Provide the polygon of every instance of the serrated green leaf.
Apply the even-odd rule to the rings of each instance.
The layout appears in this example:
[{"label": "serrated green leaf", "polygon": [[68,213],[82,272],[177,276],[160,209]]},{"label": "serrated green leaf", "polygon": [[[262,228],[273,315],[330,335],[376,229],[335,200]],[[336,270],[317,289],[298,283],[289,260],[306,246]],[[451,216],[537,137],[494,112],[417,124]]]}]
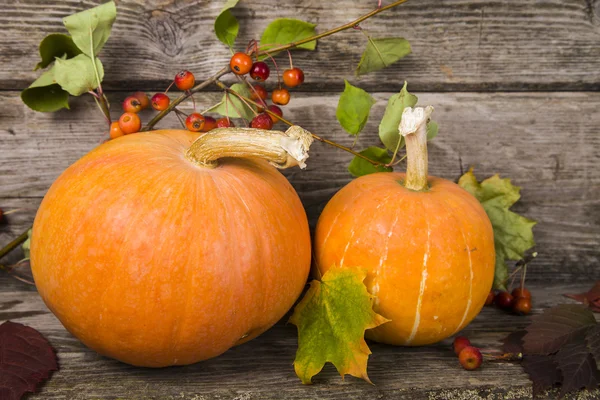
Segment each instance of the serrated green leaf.
[{"label": "serrated green leaf", "polygon": [[[65,60],[57,58],[53,69],[55,81],[65,90],[73,96],[78,96],[89,91],[97,88],[98,84],[93,63],[90,57],[84,54],[81,54],[71,59]],[[103,78],[104,72],[102,64],[98,58],[96,58],[96,64],[98,71],[100,82]]]},{"label": "serrated green leaf", "polygon": [[40,42],[39,49],[41,60],[36,66],[34,70],[45,68],[53,62],[56,57],[60,58],[64,56],[69,59],[81,54],[81,50],[77,47],[70,36],[63,34],[49,34]]},{"label": "serrated green leaf", "polygon": [[217,37],[221,42],[230,47],[234,45],[236,39],[239,32],[239,23],[233,14],[231,13],[230,9],[236,6],[239,0],[228,0],[220,13],[215,20],[214,27],[215,33]]},{"label": "serrated green leaf", "polygon": [[356,70],[356,75],[359,76],[364,74],[382,69],[392,64],[411,53],[411,47],[408,41],[403,38],[386,38],[378,39],[369,37],[367,45]]},{"label": "serrated green leaf", "polygon": [[358,135],[364,127],[368,119],[371,107],[376,103],[375,99],[363,89],[353,86],[346,79],[344,92],[341,94],[336,111],[336,117],[343,128],[352,135]]},{"label": "serrated green leaf", "polygon": [[27,238],[24,243],[23,241],[22,248],[24,253],[24,257],[27,259],[31,258],[30,257],[30,242],[31,234],[32,230],[30,228],[27,233]]},{"label": "serrated green leaf", "polygon": [[69,94],[58,85],[54,78],[54,70],[52,69],[45,72],[26,89],[21,92],[21,99],[28,107],[35,111],[44,112],[53,112],[65,108],[69,108],[68,101]]},{"label": "serrated green leaf", "polygon": [[[298,41],[315,35],[316,34],[315,30],[316,24],[309,23],[298,19],[282,18],[273,21],[269,24],[263,33],[260,42],[260,46],[271,45],[283,45]],[[296,49],[315,50],[317,41],[311,41],[295,47]],[[277,53],[273,53],[271,55],[273,56]]]},{"label": "serrated green leaf", "polygon": [[71,35],[74,42],[83,53],[90,57],[96,56],[109,38],[112,26],[116,18],[116,9],[114,1],[109,2],[81,12],[74,14],[63,19],[63,23]]},{"label": "serrated green leaf", "polygon": [[383,117],[379,126],[379,135],[380,139],[386,148],[393,152],[398,148],[398,141],[401,140],[400,148],[403,147],[403,139],[399,132],[399,126],[403,112],[406,107],[414,107],[417,103],[418,97],[408,92],[407,87],[407,82],[405,82],[403,87],[400,92],[390,97]]},{"label": "serrated green leaf", "polygon": [[340,268],[334,266],[324,274],[321,281],[314,280],[303,298],[296,307],[289,321],[298,327],[298,348],[294,364],[296,374],[304,384],[310,384],[312,377],[320,372],[326,362],[332,362],[342,377],[347,374],[369,381],[367,373],[367,362],[370,351],[364,339],[364,330],[374,328],[389,321],[372,310],[372,297],[368,292],[363,282],[367,272],[359,268]]},{"label": "serrated green leaf", "polygon": [[[379,172],[389,172],[393,171],[393,167],[376,166],[357,156],[355,156],[349,165],[348,170],[354,177],[359,177],[361,176]],[[365,156],[374,161],[386,164],[391,162],[392,159],[387,150],[382,148],[374,147],[370,147],[360,152],[361,155]]]},{"label": "serrated green leaf", "polygon": [[525,256],[525,252],[535,245],[532,229],[536,222],[519,215],[509,210],[512,205],[520,199],[520,188],[511,184],[510,179],[501,179],[497,174],[479,183],[473,173],[472,168],[459,179],[458,184],[479,200],[490,219],[493,228],[496,257],[494,288],[499,289],[505,289],[504,283],[508,275],[506,260],[520,260]]},{"label": "serrated green leaf", "polygon": [[[254,112],[244,103],[234,95],[225,93],[220,102],[207,110],[209,112],[214,112],[224,116],[228,116],[231,118],[243,118],[250,121],[254,116]],[[239,83],[231,85],[230,89],[240,94],[244,97],[249,98],[251,95],[250,90],[247,85]],[[255,107],[251,107],[254,111]],[[228,99],[226,104],[226,98]]]}]

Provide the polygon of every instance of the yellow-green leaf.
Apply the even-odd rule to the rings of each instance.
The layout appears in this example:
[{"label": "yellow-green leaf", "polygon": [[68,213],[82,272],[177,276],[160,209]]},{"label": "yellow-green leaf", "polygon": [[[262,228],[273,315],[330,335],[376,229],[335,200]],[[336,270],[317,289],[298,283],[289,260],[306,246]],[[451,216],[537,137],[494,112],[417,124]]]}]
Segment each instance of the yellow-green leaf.
[{"label": "yellow-green leaf", "polygon": [[[316,24],[309,23],[298,19],[281,18],[273,21],[269,24],[263,33],[260,42],[261,47],[268,45],[270,45],[264,49],[279,45],[284,45],[314,36],[316,34],[315,30]],[[311,41],[295,47],[296,49],[315,50],[317,41]]]},{"label": "yellow-green leaf", "polygon": [[379,39],[369,37],[367,45],[356,70],[356,75],[359,76],[364,74],[382,69],[392,64],[411,53],[411,47],[408,41],[403,38],[383,38]]},{"label": "yellow-green leaf", "polygon": [[230,47],[234,45],[236,39],[239,32],[239,23],[233,14],[231,13],[230,9],[236,6],[239,0],[228,0],[220,13],[215,20],[214,26],[215,34],[220,41]]},{"label": "yellow-green leaf", "polygon": [[27,233],[28,237],[22,245],[22,248],[26,259],[29,259],[30,257],[30,242],[31,234],[32,230],[30,228]]},{"label": "yellow-green leaf", "polygon": [[[393,152],[399,147],[403,146],[402,136],[399,133],[399,126],[403,112],[406,107],[414,107],[417,103],[418,97],[408,92],[407,87],[407,82],[404,82],[404,85],[400,92],[391,96],[388,101],[384,115],[379,126],[379,133],[380,139],[387,149]],[[398,146],[400,139],[402,143]]]},{"label": "yellow-green leaf", "polygon": [[52,112],[57,111],[63,108],[69,108],[68,101],[69,94],[57,83],[54,77],[54,73],[53,68],[44,73],[26,89],[21,92],[21,99],[28,107],[35,111],[44,112]]},{"label": "yellow-green leaf", "polygon": [[376,103],[375,99],[368,93],[362,89],[354,86],[345,79],[345,87],[344,91],[341,95],[338,104],[336,112],[336,117],[343,128],[352,135],[357,135],[362,131],[369,117],[371,107]]},{"label": "yellow-green leaf", "polygon": [[322,281],[314,280],[306,294],[296,307],[289,321],[298,327],[298,348],[294,365],[296,373],[304,384],[310,384],[312,377],[320,372],[326,362],[332,362],[342,377],[347,374],[370,381],[367,374],[367,362],[370,351],[364,339],[364,330],[374,328],[389,321],[372,310],[372,297],[368,292],[363,282],[366,276],[366,271],[360,268],[340,268],[335,266],[322,276]]},{"label": "yellow-green leaf", "polygon": [[78,96],[98,87],[98,79],[102,81],[104,74],[102,63],[96,57],[96,67],[98,71],[98,77],[94,70],[94,64],[91,58],[84,54],[81,54],[73,58],[66,60],[57,58],[53,68],[55,81],[65,90],[74,96]]},{"label": "yellow-green leaf", "polygon": [[41,42],[39,46],[39,50],[41,61],[36,66],[34,70],[45,68],[53,62],[57,57],[60,58],[64,56],[69,59],[81,54],[81,50],[77,47],[70,36],[63,34],[54,33],[46,36]]},{"label": "yellow-green leaf", "polygon": [[472,168],[460,178],[458,184],[479,200],[490,219],[494,232],[494,237],[496,257],[494,288],[499,289],[505,289],[505,282],[508,276],[508,269],[505,260],[520,260],[525,256],[525,252],[535,245],[532,228],[537,222],[510,211],[510,207],[520,199],[520,188],[511,184],[510,179],[501,179],[497,174],[478,183]]},{"label": "yellow-green leaf", "polygon": [[72,37],[73,41],[82,52],[90,57],[97,56],[100,51],[110,36],[112,26],[115,20],[117,11],[114,1],[111,1],[92,8],[69,16],[63,19],[63,22]]},{"label": "yellow-green leaf", "polygon": [[[379,172],[389,172],[393,171],[393,167],[388,167],[381,165],[376,166],[366,160],[357,156],[355,156],[349,164],[348,171],[355,177],[366,175]],[[373,146],[361,151],[360,154],[372,160],[383,164],[387,164],[391,162],[392,158],[386,149],[375,147]]]},{"label": "yellow-green leaf", "polygon": [[[250,121],[254,115],[253,108],[255,111],[255,107],[243,102],[236,96],[232,94],[225,93],[221,101],[207,110],[209,112],[214,112],[223,116],[227,116],[231,118],[243,118]],[[231,90],[247,98],[251,97],[250,90],[246,84],[236,83],[230,87]]]}]

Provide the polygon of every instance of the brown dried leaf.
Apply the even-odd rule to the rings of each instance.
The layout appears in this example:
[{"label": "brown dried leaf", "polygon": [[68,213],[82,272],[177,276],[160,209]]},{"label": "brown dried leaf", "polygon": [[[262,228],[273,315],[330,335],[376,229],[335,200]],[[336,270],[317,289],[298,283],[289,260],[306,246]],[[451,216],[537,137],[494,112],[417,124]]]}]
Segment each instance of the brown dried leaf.
[{"label": "brown dried leaf", "polygon": [[597,367],[593,357],[590,353],[585,341],[579,341],[567,344],[560,349],[554,358],[563,376],[561,394],[562,396],[571,391],[583,388],[590,389],[596,388],[600,382],[600,372]]},{"label": "brown dried leaf", "polygon": [[49,378],[51,371],[58,370],[56,354],[46,339],[36,330],[21,324],[7,321],[0,325],[0,400],[18,400],[27,392],[34,392],[38,384]]},{"label": "brown dried leaf", "polygon": [[530,355],[531,354],[546,355],[558,352],[561,347],[580,335],[584,335],[589,328],[597,324],[592,312],[588,309],[580,305],[574,304],[564,304],[548,309],[542,314],[533,318],[533,322],[526,328],[527,334],[523,337],[524,349],[524,353]]},{"label": "brown dried leaf", "polygon": [[571,298],[588,306],[595,312],[600,312],[600,281],[597,281],[593,287],[589,291],[577,294],[564,294],[565,297]]},{"label": "brown dried leaf", "polygon": [[562,382],[562,376],[557,363],[553,360],[554,356],[540,355],[525,356],[522,362],[522,366],[532,382],[533,382],[533,395],[534,399],[544,391],[553,387],[557,383]]},{"label": "brown dried leaf", "polygon": [[523,353],[523,338],[528,332],[524,330],[520,330],[512,333],[507,336],[503,341],[503,349],[504,353],[509,353],[516,354]]}]

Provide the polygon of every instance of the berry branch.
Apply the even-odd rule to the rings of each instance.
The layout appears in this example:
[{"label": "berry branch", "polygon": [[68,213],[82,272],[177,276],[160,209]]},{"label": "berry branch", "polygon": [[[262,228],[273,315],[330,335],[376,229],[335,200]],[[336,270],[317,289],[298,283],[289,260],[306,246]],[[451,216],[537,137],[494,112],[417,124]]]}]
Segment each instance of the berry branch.
[{"label": "berry branch", "polygon": [[[386,164],[372,160],[348,147],[321,137],[311,132],[312,137],[316,140],[327,144],[352,154],[355,156],[365,160],[375,166],[385,166]],[[264,107],[264,106],[228,88],[224,83],[217,79],[214,83],[220,88],[227,93],[238,97],[242,102],[253,105],[257,107]],[[273,112],[265,107],[264,112],[289,126],[293,126],[294,124]]]},{"label": "berry branch", "polygon": [[13,250],[28,239],[28,232],[31,228],[31,227],[27,229],[21,234],[16,238],[1,249],[0,250],[0,259],[2,258]]},{"label": "berry branch", "polygon": [[142,131],[146,131],[150,130],[163,118],[169,113],[178,105],[191,96],[195,93],[201,90],[210,85],[226,74],[231,72],[230,66],[227,66],[218,71],[217,73],[207,79],[181,95],[176,99],[170,103],[168,107],[162,111],[152,118],[145,127],[143,127]]}]

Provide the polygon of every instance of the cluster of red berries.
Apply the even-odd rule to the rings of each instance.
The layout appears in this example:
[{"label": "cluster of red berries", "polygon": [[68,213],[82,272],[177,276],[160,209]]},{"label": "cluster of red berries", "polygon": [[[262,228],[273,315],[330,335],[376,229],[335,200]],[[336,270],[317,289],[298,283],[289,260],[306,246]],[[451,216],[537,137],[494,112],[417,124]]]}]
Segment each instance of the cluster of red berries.
[{"label": "cluster of red berries", "polygon": [[460,363],[464,369],[469,370],[474,370],[480,367],[483,361],[483,357],[480,350],[476,347],[472,346],[470,341],[465,337],[461,336],[457,336],[454,340],[453,344],[453,348],[455,353],[458,357]]},{"label": "cluster of red berries", "polygon": [[486,306],[490,306],[494,304],[504,310],[511,311],[518,315],[525,315],[530,313],[532,307],[531,294],[529,290],[523,287],[519,287],[514,289],[511,294],[507,291],[500,291],[495,294],[493,290],[489,293],[485,303]]},{"label": "cluster of red berries", "polygon": [[[264,108],[281,118],[284,114],[279,106],[284,106],[288,104],[291,96],[288,89],[280,87],[273,90],[271,96],[272,105],[267,106],[266,101],[268,94],[267,90],[261,84],[251,85],[251,99],[263,105],[263,110],[255,117],[251,121],[250,126],[254,128],[266,129],[267,130],[272,128],[273,124],[277,122],[278,118],[268,113],[264,112]],[[270,68],[265,62],[259,61],[253,62],[252,57],[246,53],[239,52],[234,54],[230,60],[230,69],[237,75],[243,75],[250,74],[250,77],[256,81],[261,82],[266,81],[270,75]],[[291,67],[283,72],[283,83],[290,88],[298,86],[304,82],[304,72],[299,68]]]}]

